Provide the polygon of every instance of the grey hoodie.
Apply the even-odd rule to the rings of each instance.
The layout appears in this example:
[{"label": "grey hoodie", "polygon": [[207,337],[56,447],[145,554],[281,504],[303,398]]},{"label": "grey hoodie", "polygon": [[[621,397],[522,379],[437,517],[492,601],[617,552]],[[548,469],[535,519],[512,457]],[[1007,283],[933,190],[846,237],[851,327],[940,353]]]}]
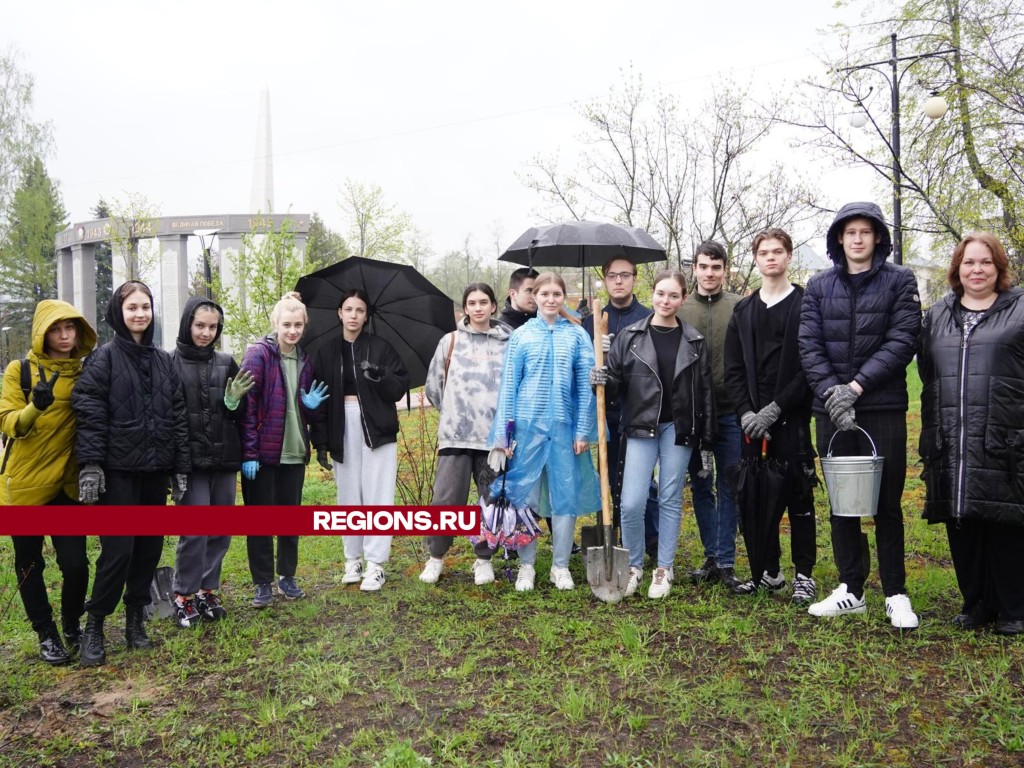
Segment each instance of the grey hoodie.
[{"label": "grey hoodie", "polygon": [[[438,449],[456,448],[486,451],[489,447],[487,439],[495,413],[500,386],[505,348],[510,336],[510,328],[494,319],[488,332],[477,332],[470,328],[467,317],[458,323],[456,332],[445,335],[438,344],[428,369],[425,387],[428,398],[439,410]],[[445,365],[454,334],[455,343],[446,378]]]}]

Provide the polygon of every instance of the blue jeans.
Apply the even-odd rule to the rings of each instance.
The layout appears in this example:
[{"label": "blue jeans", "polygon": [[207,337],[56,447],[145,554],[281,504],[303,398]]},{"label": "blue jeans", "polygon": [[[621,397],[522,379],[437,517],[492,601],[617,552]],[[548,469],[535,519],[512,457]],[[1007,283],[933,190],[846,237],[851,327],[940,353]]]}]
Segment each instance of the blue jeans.
[{"label": "blue jeans", "polygon": [[655,438],[628,438],[621,496],[621,525],[623,545],[629,550],[630,567],[641,568],[645,551],[645,508],[654,464],[659,463],[659,476],[658,567],[672,568],[677,547],[681,522],[681,499],[692,448],[675,444],[675,426],[669,422],[658,426]]},{"label": "blue jeans", "polygon": [[[552,536],[552,567],[568,567],[571,552],[575,533],[576,517],[571,515],[554,514],[549,520]],[[535,540],[528,545],[518,550],[520,562],[526,565],[535,565],[538,542]]]},{"label": "blue jeans", "polygon": [[713,558],[719,567],[735,567],[735,542],[737,530],[737,511],[734,496],[733,480],[740,460],[741,433],[735,414],[731,413],[718,418],[718,435],[713,448],[715,459],[715,472],[704,479],[697,477],[696,469],[691,467],[690,479],[695,515],[706,558]]}]

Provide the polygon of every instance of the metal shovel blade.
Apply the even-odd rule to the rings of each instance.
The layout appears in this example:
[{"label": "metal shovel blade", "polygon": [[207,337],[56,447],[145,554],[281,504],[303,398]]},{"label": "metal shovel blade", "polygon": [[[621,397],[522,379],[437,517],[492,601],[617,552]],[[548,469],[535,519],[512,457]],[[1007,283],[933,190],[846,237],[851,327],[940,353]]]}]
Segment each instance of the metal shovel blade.
[{"label": "metal shovel blade", "polygon": [[592,548],[603,546],[603,539],[600,525],[588,525],[581,528],[580,546],[583,553],[584,558],[586,558],[586,553]]},{"label": "metal shovel blade", "polygon": [[588,583],[595,597],[604,602],[617,603],[623,598],[629,579],[629,551],[621,547],[612,547],[594,546],[587,550],[586,559],[586,569]]}]

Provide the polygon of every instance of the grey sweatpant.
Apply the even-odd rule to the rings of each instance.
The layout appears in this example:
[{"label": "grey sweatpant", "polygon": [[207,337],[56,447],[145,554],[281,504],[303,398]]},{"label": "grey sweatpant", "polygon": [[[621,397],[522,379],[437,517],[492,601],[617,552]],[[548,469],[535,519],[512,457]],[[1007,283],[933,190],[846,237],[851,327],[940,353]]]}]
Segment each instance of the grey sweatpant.
[{"label": "grey sweatpant", "polygon": [[[222,563],[231,542],[231,536],[180,536],[177,545],[172,590],[178,594],[191,595],[201,589],[212,590],[219,589]],[[235,503],[237,472],[202,472],[189,474],[188,488],[180,504],[194,506],[229,506]]]},{"label": "grey sweatpant", "polygon": [[[496,475],[487,464],[487,451],[475,451],[472,453],[438,456],[431,505],[466,505],[471,479],[475,480],[476,488],[481,498],[487,499],[489,485]],[[427,543],[430,556],[436,558],[443,558],[453,544],[454,536],[427,536]],[[474,551],[479,559],[489,560],[495,552],[482,540],[474,546]]]}]

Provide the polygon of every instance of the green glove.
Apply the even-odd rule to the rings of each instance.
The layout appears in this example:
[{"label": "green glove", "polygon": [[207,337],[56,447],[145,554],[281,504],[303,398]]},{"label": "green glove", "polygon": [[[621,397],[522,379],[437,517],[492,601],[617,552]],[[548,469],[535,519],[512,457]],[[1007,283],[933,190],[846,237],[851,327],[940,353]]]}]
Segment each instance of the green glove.
[{"label": "green glove", "polygon": [[241,370],[235,379],[230,378],[226,381],[224,400],[225,406],[230,410],[234,411],[239,405],[241,400],[245,395],[254,385],[254,380],[252,374],[246,370]]}]

